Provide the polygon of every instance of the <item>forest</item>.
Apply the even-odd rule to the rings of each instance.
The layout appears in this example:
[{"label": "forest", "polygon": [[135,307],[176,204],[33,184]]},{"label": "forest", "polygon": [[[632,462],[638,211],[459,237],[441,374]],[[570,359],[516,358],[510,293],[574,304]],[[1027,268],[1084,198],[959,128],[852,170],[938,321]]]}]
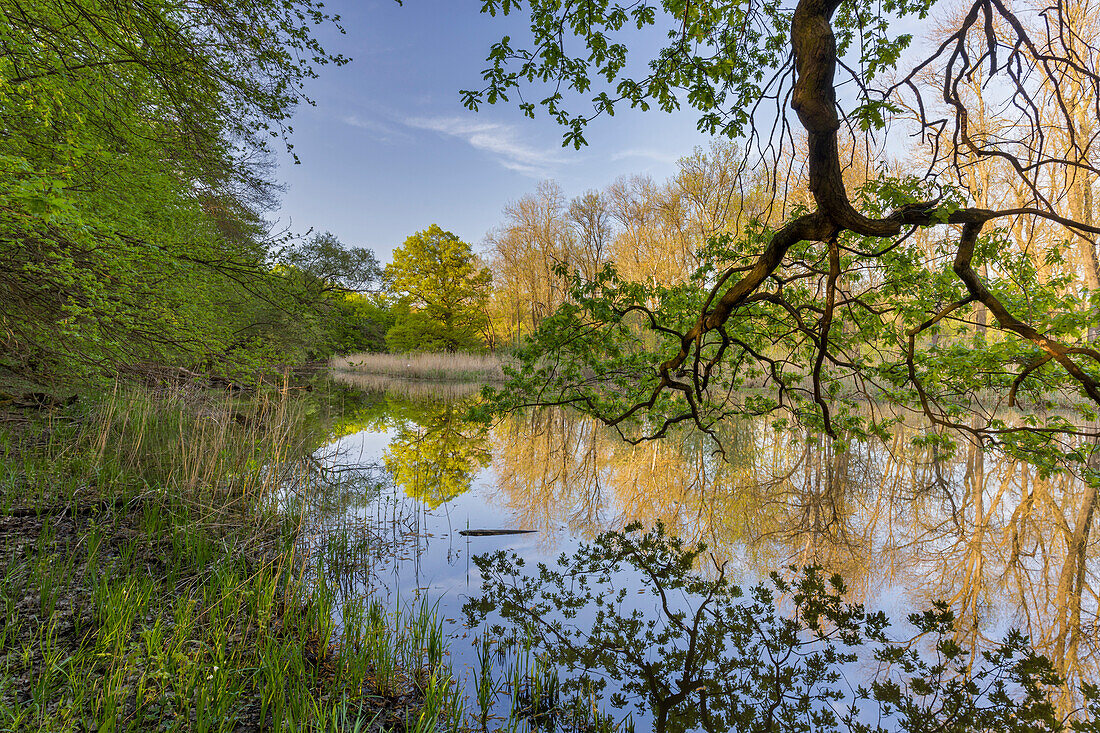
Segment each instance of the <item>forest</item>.
[{"label": "forest", "polygon": [[[1096,511],[1100,500],[1100,43],[1100,16],[1094,0],[631,0],[482,0],[478,14],[497,39],[450,100],[474,120],[501,108],[558,125],[563,156],[581,151],[620,112],[688,115],[709,141],[680,156],[669,176],[624,175],[576,192],[548,176],[514,195],[481,240],[465,241],[439,221],[411,221],[387,261],[318,220],[294,231],[279,223],[279,159],[298,160],[294,127],[324,78],[356,63],[329,43],[347,32],[339,12],[316,0],[0,0],[0,728],[15,730],[635,731],[1095,730],[1100,724]],[[384,572],[415,573],[387,596]],[[874,606],[902,586],[890,615]]]}]

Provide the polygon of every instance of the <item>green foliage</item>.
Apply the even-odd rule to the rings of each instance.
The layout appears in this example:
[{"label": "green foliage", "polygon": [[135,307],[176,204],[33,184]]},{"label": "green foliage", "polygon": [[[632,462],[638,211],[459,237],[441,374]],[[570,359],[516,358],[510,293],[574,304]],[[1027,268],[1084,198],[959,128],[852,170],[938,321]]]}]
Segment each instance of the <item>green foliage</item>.
[{"label": "green foliage", "polygon": [[394,324],[393,311],[382,296],[347,293],[331,302],[334,311],[332,320],[328,323],[330,334],[330,348],[332,353],[341,354],[364,352],[380,352],[386,349],[385,335]]},{"label": "green foliage", "polygon": [[[532,0],[528,3],[531,35],[528,44],[507,35],[491,47],[481,89],[462,91],[463,104],[472,109],[518,97],[520,110],[534,118],[537,107],[526,87],[546,88],[537,105],[566,129],[563,144],[584,145],[584,125],[601,114],[613,115],[619,105],[646,110],[654,107],[669,112],[688,106],[698,111],[698,130],[739,138],[752,126],[754,112],[790,65],[791,8],[778,0],[755,3],[737,0],[702,3],[666,0],[622,4],[608,0],[574,4],[548,0]],[[925,18],[932,0],[877,3],[870,0],[849,0],[841,4],[834,20],[839,53],[855,49],[860,57],[853,63],[861,88],[882,72],[893,68],[912,36],[890,32],[890,19],[910,15]],[[523,3],[512,0],[484,0],[481,12],[496,16],[522,12]],[[860,95],[862,125],[881,127],[878,103]],[[568,96],[586,97],[592,112],[577,113]],[[652,52],[652,38],[666,36],[665,45]],[[639,49],[645,49],[646,58],[638,60]]]},{"label": "green foliage", "polygon": [[76,0],[13,2],[0,2],[0,112],[5,133],[0,142],[0,263],[0,331],[4,344],[0,367],[44,379],[59,375],[95,377],[122,365],[149,360],[192,363],[278,359],[289,354],[259,327],[240,316],[265,303],[275,309],[293,307],[284,282],[270,277],[268,239],[261,216],[273,193],[267,175],[269,141],[288,131],[284,124],[302,96],[302,85],[321,65],[346,61],[325,53],[312,35],[315,26],[333,21],[314,0],[217,0],[183,4],[157,1],[137,4]]},{"label": "green foliage", "polygon": [[384,276],[391,293],[399,299],[394,314],[395,323],[386,336],[387,343],[392,351],[448,351],[471,350],[481,345],[481,334],[487,323],[486,307],[492,275],[486,268],[480,268],[470,246],[455,235],[434,225],[407,238],[403,246],[394,250],[392,263],[385,268]]},{"label": "green foliage", "polygon": [[[652,719],[655,731],[859,731],[1026,731],[1093,730],[1093,709],[1071,722],[1057,713],[1053,701],[1064,685],[1047,658],[1033,652],[1026,638],[1013,630],[993,649],[979,653],[954,641],[953,615],[943,603],[909,619],[919,636],[902,644],[890,641],[886,616],[845,600],[845,586],[838,576],[826,579],[816,566],[773,577],[745,593],[726,576],[724,566],[699,567],[709,559],[703,547],[689,548],[658,526],[646,533],[635,523],[621,532],[608,532],[551,565],[541,564],[529,574],[521,557],[502,551],[474,558],[484,578],[483,594],[464,607],[470,624],[490,623],[488,634],[497,638],[519,632],[560,673],[563,716],[570,708],[567,698],[595,694],[616,709],[629,708]],[[852,663],[871,654],[881,663],[868,678]],[[1080,691],[1089,706],[1095,705],[1095,689]]]},{"label": "green foliage", "polygon": [[372,251],[364,248],[346,248],[333,234],[326,232],[314,236],[298,246],[286,249],[280,255],[281,266],[275,270],[290,300],[280,307],[281,313],[269,312],[267,331],[286,341],[296,340],[308,358],[313,359],[355,352],[385,350],[384,335],[394,322],[383,293],[378,292],[381,282],[381,269]]},{"label": "green foliage", "polygon": [[292,273],[300,275],[308,289],[321,293],[337,291],[342,292],[368,292],[376,290],[381,278],[381,270],[373,252],[364,248],[347,248],[330,231],[315,235],[300,246],[288,249],[280,258]]}]

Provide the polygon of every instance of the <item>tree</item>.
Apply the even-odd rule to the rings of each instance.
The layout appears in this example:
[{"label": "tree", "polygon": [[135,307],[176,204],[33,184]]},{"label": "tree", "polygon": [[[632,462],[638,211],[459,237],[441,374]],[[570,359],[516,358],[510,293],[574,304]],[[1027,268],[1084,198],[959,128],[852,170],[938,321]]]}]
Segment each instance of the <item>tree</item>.
[{"label": "tree", "polygon": [[611,215],[606,197],[595,191],[587,191],[581,196],[575,198],[569,203],[568,218],[573,230],[576,243],[573,258],[576,262],[575,266],[584,278],[592,279],[609,257],[612,234]]},{"label": "tree", "polygon": [[573,241],[566,217],[565,200],[559,186],[551,181],[542,181],[534,192],[508,204],[505,209],[505,222],[487,235],[486,239],[491,249],[491,262],[498,287],[496,295],[510,306],[510,327],[514,336],[534,329],[540,321],[552,312],[564,301],[567,284],[555,268],[569,262]]},{"label": "tree", "polygon": [[324,358],[333,354],[385,350],[385,332],[394,324],[381,289],[381,269],[372,251],[368,249],[344,246],[334,234],[324,232],[282,252],[279,258],[282,265],[278,270],[289,293],[294,296],[291,306],[271,315],[279,324],[279,332],[288,338],[297,333],[309,358]]},{"label": "tree", "polygon": [[304,96],[304,84],[324,65],[346,60],[326,53],[312,34],[316,26],[336,22],[313,0],[211,0],[127,3],[68,0],[19,2],[1,0],[0,9],[0,227],[0,369],[46,379],[60,375],[102,375],[143,360],[200,362],[239,351],[249,326],[236,315],[255,302],[286,303],[279,278],[271,278],[271,255],[277,244],[267,231],[262,215],[274,198],[270,178],[270,143],[288,133],[287,119]]},{"label": "tree", "polygon": [[381,269],[373,252],[368,249],[355,247],[349,248],[343,245],[336,236],[329,232],[317,234],[299,246],[288,249],[281,258],[287,266],[311,281],[309,287],[322,292],[352,292],[356,293],[376,291],[381,279]]},{"label": "tree", "polygon": [[483,329],[487,325],[486,306],[492,279],[489,271],[479,266],[470,246],[455,235],[434,225],[407,238],[403,246],[394,250],[392,263],[385,267],[384,278],[391,292],[399,298],[395,324],[387,334],[387,342],[394,351],[441,350],[449,352],[478,347]]},{"label": "tree", "polygon": [[[897,30],[903,17],[926,18],[933,1],[799,0],[792,9],[777,2],[650,0],[623,6],[608,0],[577,4],[530,2],[531,43],[506,37],[492,47],[482,89],[463,92],[468,107],[519,97],[521,108],[532,117],[540,107],[566,127],[564,143],[581,146],[586,123],[623,105],[672,111],[685,102],[699,112],[699,129],[745,140],[741,171],[763,167],[772,173],[771,190],[785,192],[787,160],[805,160],[809,203],[775,224],[761,220],[734,236],[712,238],[700,256],[693,287],[628,282],[609,269],[593,281],[575,280],[571,298],[533,338],[504,405],[556,402],[583,408],[635,440],[661,436],[675,423],[689,421],[712,435],[716,421],[743,414],[796,418],[841,440],[885,434],[886,427],[910,414],[934,426],[928,440],[949,442],[952,436],[994,443],[1053,470],[1067,460],[1083,466],[1093,447],[1100,396],[1100,352],[1088,339],[1096,294],[1064,279],[1042,282],[1031,259],[1018,257],[1007,241],[1015,221],[1062,230],[1064,239],[1100,234],[1100,229],[1066,200],[1048,195],[1046,182],[1070,170],[1097,174],[1089,127],[1070,109],[1085,99],[1095,121],[1100,74],[1090,56],[1068,49],[1063,39],[1075,36],[1062,5],[1042,12],[1012,8],[1002,0],[973,0],[943,41],[903,69],[912,37]],[[977,205],[967,186],[967,165],[972,160],[1001,160],[1026,197],[1022,203]],[[967,81],[983,74],[987,107],[1013,111],[1013,126],[991,135],[971,127]],[[893,129],[914,133],[923,148],[922,169],[887,175],[882,148]],[[841,150],[864,151],[877,176],[849,192]],[[653,26],[667,31],[668,42],[643,66],[635,60],[628,33],[651,34]],[[987,309],[995,332],[973,340],[972,324]],[[589,94],[591,113],[571,111],[572,93]],[[518,3],[489,0],[485,12],[517,13]],[[552,87],[538,105],[526,100],[541,81]],[[931,109],[935,96],[943,99],[944,118]],[[861,415],[857,405],[869,398],[875,408]],[[1053,117],[1061,134],[1044,134]],[[838,94],[841,74],[852,91]],[[1042,255],[1051,262],[1062,257],[1055,249]]]}]

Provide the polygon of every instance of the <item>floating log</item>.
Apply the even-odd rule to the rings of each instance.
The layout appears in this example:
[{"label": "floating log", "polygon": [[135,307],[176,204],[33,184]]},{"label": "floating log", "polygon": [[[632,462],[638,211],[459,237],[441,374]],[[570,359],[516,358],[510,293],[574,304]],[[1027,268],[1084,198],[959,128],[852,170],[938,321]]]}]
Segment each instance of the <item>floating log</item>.
[{"label": "floating log", "polygon": [[461,536],[489,536],[508,535],[534,533],[538,530],[520,529],[470,529],[458,531]]}]

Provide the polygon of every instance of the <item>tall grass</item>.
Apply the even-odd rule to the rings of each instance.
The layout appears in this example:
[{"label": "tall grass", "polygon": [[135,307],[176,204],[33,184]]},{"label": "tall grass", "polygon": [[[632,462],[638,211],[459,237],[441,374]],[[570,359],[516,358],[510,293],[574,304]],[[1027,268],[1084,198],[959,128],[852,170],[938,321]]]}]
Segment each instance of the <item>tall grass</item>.
[{"label": "tall grass", "polygon": [[329,364],[334,370],[373,374],[410,379],[468,381],[502,381],[504,377],[503,366],[506,360],[495,354],[453,353],[417,353],[403,354],[361,353],[333,359]]},{"label": "tall grass", "polygon": [[380,392],[415,401],[427,401],[456,402],[479,394],[485,380],[479,382],[471,381],[408,379],[381,374],[349,371],[337,371],[332,373],[335,381],[358,389],[368,393]]},{"label": "tall grass", "polygon": [[312,574],[296,540],[301,518],[283,512],[288,487],[307,492],[317,481],[309,456],[313,443],[301,411],[307,409],[282,386],[247,398],[183,391],[156,395],[121,385],[66,419],[50,419],[34,430],[0,435],[0,518],[7,533],[0,551],[0,730],[133,730],[228,731],[242,728],[272,730],[350,730],[407,721],[417,729],[445,727],[462,718],[443,659],[441,631],[430,608],[403,619],[337,601],[323,574]]}]

